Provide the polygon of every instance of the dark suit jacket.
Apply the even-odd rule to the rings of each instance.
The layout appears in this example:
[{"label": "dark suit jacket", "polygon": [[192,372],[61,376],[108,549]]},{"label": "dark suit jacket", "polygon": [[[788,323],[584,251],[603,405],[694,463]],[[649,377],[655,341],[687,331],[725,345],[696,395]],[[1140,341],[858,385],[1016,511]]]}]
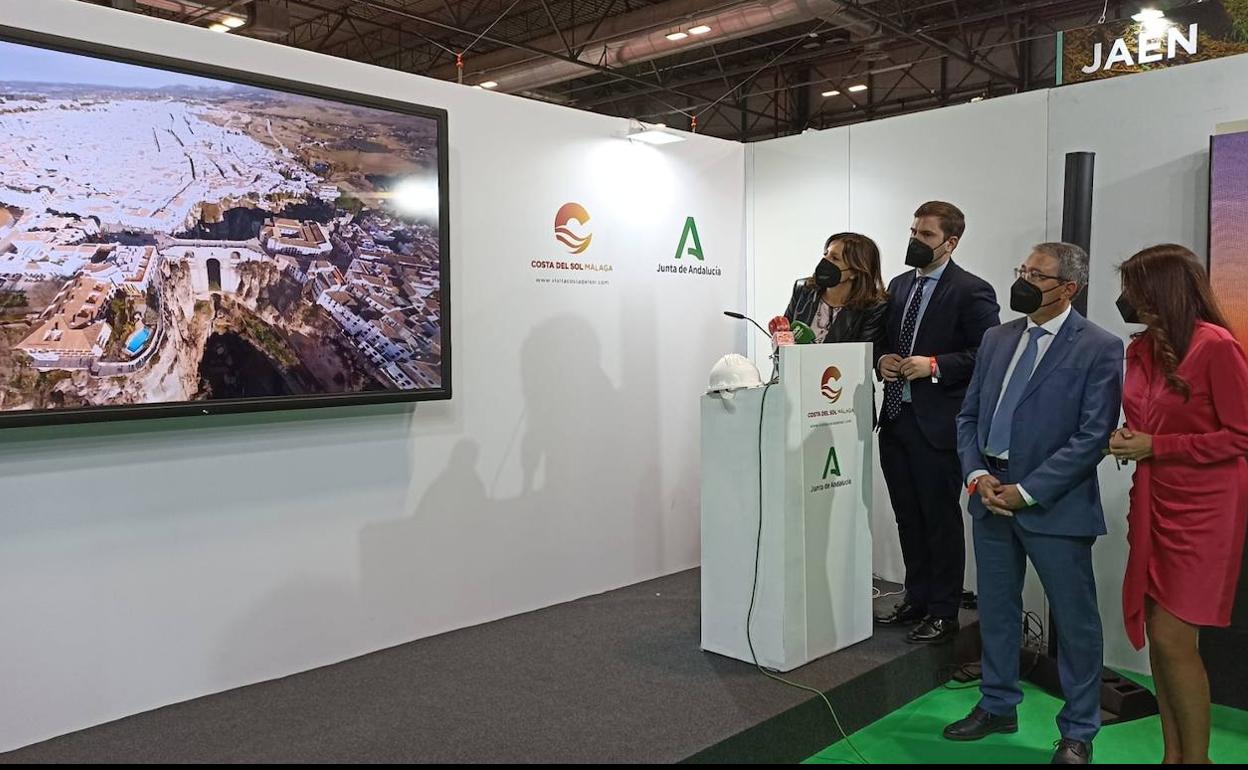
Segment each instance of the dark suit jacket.
[{"label": "dark suit jacket", "polygon": [[[873,344],[873,359],[877,361],[886,351],[886,326],[889,302],[882,302],[866,308],[846,307],[839,313],[829,329],[823,343],[866,342]],[[804,278],[795,283],[791,300],[784,314],[791,322],[800,321],[812,327],[818,307],[818,289],[808,286]]]},{"label": "dark suit jacket", "polygon": [[917,271],[910,269],[893,279],[888,286],[889,302],[886,342],[876,360],[877,371],[880,357],[886,354],[936,356],[940,376],[936,383],[924,378],[911,381],[911,397],[915,415],[923,435],[934,448],[954,451],[957,447],[956,419],[975,367],[977,351],[984,333],[999,324],[999,308],[993,288],[984,280],[966,271],[950,260],[935,288],[919,326],[910,353],[900,349],[901,328]]}]

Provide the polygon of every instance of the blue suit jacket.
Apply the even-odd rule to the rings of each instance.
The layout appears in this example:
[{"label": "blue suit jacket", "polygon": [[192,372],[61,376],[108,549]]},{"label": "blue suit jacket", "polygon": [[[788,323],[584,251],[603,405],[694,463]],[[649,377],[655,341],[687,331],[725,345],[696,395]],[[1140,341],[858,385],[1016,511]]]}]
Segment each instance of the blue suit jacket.
[{"label": "blue suit jacket", "polygon": [[[1096,472],[1120,413],[1124,354],[1121,340],[1072,311],[1033,373],[1013,418],[1009,459],[1011,481],[1024,487],[1037,504],[1015,512],[1016,522],[1026,529],[1040,534],[1082,537],[1105,535],[1106,531]],[[983,337],[971,382],[957,420],[958,449],[964,477],[979,469],[987,469],[983,456],[993,415],[1004,384],[1005,373],[1028,323],[1026,317],[989,330]],[[972,495],[968,509],[976,518],[990,515],[977,495]]]}]

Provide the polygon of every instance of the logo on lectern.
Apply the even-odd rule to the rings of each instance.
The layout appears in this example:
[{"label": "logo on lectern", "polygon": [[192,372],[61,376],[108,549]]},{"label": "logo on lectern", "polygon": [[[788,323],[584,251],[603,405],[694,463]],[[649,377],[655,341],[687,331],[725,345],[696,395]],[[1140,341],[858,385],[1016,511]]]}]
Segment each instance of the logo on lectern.
[{"label": "logo on lectern", "polygon": [[820,393],[832,403],[836,403],[840,398],[844,390],[840,385],[841,373],[837,367],[831,366],[826,369],[821,379]]},{"label": "logo on lectern", "polygon": [[830,476],[840,476],[841,472],[838,458],[835,446],[831,446],[829,449],[822,477],[825,481]]}]

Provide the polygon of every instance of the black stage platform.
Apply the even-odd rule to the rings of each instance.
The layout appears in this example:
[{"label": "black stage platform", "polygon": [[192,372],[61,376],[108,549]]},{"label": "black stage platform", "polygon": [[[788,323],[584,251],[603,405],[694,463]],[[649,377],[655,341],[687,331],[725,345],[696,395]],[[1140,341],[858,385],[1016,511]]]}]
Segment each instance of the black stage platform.
[{"label": "black stage platform", "polygon": [[[413,642],[331,666],[158,709],[0,755],[0,762],[659,762],[797,762],[840,738],[823,701],[770,680],[748,664],[699,651],[699,572],[695,569],[530,613]],[[873,638],[784,675],[826,693],[851,733],[947,680],[959,651],[970,657],[977,638],[974,613],[964,613],[962,642],[935,648],[907,645],[903,629],[878,629]],[[876,601],[891,607],[896,597]]]}]

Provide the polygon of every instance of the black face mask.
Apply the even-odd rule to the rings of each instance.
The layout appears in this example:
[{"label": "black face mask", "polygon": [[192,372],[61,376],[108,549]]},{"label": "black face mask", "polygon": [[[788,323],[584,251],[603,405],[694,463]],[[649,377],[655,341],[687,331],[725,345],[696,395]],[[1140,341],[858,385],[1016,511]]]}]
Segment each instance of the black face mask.
[{"label": "black face mask", "polygon": [[1125,295],[1121,294],[1115,303],[1124,322],[1134,324],[1142,323],[1139,317],[1138,310],[1126,299]]},{"label": "black face mask", "polygon": [[1011,288],[1010,306],[1013,311],[1029,315],[1060,300],[1056,300],[1046,303],[1042,300],[1047,292],[1022,278],[1018,278]]},{"label": "black face mask", "polygon": [[934,249],[916,238],[911,238],[907,251],[905,260],[905,264],[918,269],[922,269],[928,267],[936,258]]},{"label": "black face mask", "polygon": [[826,259],[821,259],[815,270],[814,275],[816,286],[822,291],[836,286],[840,284],[842,280],[842,270],[835,264]]}]

